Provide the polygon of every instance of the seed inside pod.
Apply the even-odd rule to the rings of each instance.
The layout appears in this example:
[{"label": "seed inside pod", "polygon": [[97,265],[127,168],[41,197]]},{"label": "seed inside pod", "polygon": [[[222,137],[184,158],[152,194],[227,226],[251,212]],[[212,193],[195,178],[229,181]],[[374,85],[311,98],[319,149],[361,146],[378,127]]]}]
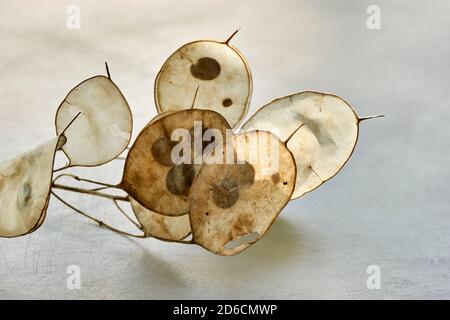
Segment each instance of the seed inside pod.
[{"label": "seed inside pod", "polygon": [[152,155],[155,160],[156,161],[160,164],[169,167],[171,167],[175,164],[172,162],[171,155],[172,149],[176,144],[176,142],[171,140],[167,137],[162,137],[157,140],[152,144],[151,149]]},{"label": "seed inside pod", "polygon": [[231,207],[235,204],[239,197],[239,186],[237,182],[227,177],[225,177],[218,183],[213,186],[213,201],[218,207],[226,209]]},{"label": "seed inside pod", "polygon": [[190,164],[183,164],[185,163],[179,165],[173,166],[169,171],[166,177],[166,186],[169,192],[175,195],[188,195],[191,185],[195,177],[196,173],[194,165]]},{"label": "seed inside pod", "polygon": [[347,161],[353,152],[358,138],[360,120],[350,105],[340,97],[334,95],[317,92],[306,91],[275,100],[259,109],[243,126],[243,131],[264,130],[274,133],[282,140],[286,142],[289,150],[293,153],[297,168],[296,188],[291,198],[297,198],[313,190],[337,174]]},{"label": "seed inside pod", "polygon": [[139,222],[143,227],[146,235],[148,236],[166,240],[172,240],[177,241],[185,239],[191,232],[189,217],[187,214],[179,216],[166,216],[147,209],[130,197],[130,204]]}]

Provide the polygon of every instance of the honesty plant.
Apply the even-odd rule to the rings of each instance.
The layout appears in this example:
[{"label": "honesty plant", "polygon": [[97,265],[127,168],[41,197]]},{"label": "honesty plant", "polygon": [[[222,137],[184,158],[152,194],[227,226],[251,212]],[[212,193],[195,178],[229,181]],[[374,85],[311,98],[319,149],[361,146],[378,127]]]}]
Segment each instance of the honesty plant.
[{"label": "honesty plant", "polygon": [[[249,66],[242,54],[229,43],[237,31],[225,41],[194,41],[183,46],[172,54],[163,65],[156,79],[154,88],[156,108],[159,114],[149,121],[129,148],[133,125],[132,114],[125,98],[111,79],[107,64],[107,77],[99,75],[83,81],[70,91],[57,110],[55,120],[57,136],[33,150],[0,164],[0,237],[14,237],[26,235],[38,229],[44,221],[51,194],[76,212],[119,234],[139,238],[151,237],[165,241],[199,245],[212,253],[229,256],[240,253],[264,236],[288,202],[313,190],[337,174],[351,156],[357,141],[361,121],[379,116],[359,117],[348,103],[336,95],[310,91],[305,91],[275,100],[259,109],[243,126],[237,134],[233,132],[247,113],[252,92],[252,79]],[[141,233],[129,233],[109,225],[69,203],[56,193],[57,189],[110,199],[118,209]],[[125,160],[123,173],[118,185],[81,178],[66,171],[53,178],[54,172],[68,170],[75,166],[92,167],[102,165],[114,159]],[[61,168],[54,169],[55,155],[59,150],[66,155],[69,162]],[[97,185],[92,188],[64,184],[60,181],[69,178],[79,182]],[[132,218],[119,203],[128,203],[136,219]],[[107,192],[114,189],[126,195]],[[118,157],[127,150],[125,157]]]}]

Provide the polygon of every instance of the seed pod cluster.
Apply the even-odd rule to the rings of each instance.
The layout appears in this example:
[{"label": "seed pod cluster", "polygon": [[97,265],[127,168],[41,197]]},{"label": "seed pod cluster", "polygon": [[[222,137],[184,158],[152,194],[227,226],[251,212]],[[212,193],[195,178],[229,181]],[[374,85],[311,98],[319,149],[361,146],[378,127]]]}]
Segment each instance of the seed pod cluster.
[{"label": "seed pod cluster", "polygon": [[[228,256],[240,253],[264,236],[288,202],[312,191],[337,174],[351,156],[358,138],[360,121],[373,117],[360,118],[348,103],[336,95],[310,91],[305,91],[274,100],[261,108],[237,131],[237,125],[246,117],[252,92],[252,79],[249,66],[241,52],[229,44],[234,34],[224,42],[203,40],[189,43],[176,50],[165,62],[155,80],[154,91],[157,114],[142,130],[129,148],[133,126],[132,113],[125,98],[111,78],[107,67],[108,77],[99,75],[84,81],[71,90],[58,108],[55,117],[56,137],[31,151],[0,164],[0,237],[14,237],[26,235],[38,229],[44,221],[51,194],[77,212],[116,232],[140,238],[151,237],[165,241],[196,244],[215,254]],[[54,192],[60,189],[113,199],[118,209],[144,234],[131,234],[112,227],[72,206]],[[95,167],[117,159],[125,160],[122,179],[115,185],[84,179],[66,173],[53,178],[54,171],[67,170],[75,166]],[[56,183],[63,176],[101,185],[97,188],[85,189]],[[54,169],[55,155],[59,150],[67,156],[68,163],[64,168]],[[132,218],[118,205],[118,201],[127,202],[136,219]],[[119,196],[107,193],[108,188],[123,191],[127,196]],[[118,157],[128,148],[126,157]]]}]

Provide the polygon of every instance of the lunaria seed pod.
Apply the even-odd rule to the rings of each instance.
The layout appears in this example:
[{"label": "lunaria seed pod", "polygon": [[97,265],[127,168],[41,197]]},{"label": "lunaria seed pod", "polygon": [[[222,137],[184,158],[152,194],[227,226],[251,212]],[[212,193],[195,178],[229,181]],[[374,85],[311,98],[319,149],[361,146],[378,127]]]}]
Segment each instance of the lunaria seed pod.
[{"label": "lunaria seed pod", "polygon": [[234,136],[231,140],[216,149],[216,154],[237,154],[242,163],[217,163],[208,164],[211,160],[205,159],[205,163],[201,168],[191,188],[189,214],[192,230],[192,241],[210,251],[220,255],[233,255],[239,253],[264,236],[278,215],[290,199],[294,189],[296,172],[294,160],[291,153],[286,147],[284,143],[271,133],[262,131],[253,131]]},{"label": "lunaria seed pod", "polygon": [[158,112],[186,109],[191,105],[197,89],[199,90],[198,98],[195,102],[195,108],[212,110],[222,114],[232,127],[236,127],[247,113],[252,91],[252,78],[249,66],[241,53],[229,43],[234,33],[227,41],[223,42],[206,40],[196,41],[183,45],[170,56],[161,68],[155,81],[154,92],[155,101]]},{"label": "lunaria seed pod", "polygon": [[[179,216],[187,213],[189,205],[189,191],[198,169],[202,162],[203,153],[213,149],[216,144],[220,144],[230,128],[229,124],[219,113],[208,110],[189,109],[171,113],[152,122],[143,129],[130,149],[126,159],[123,177],[119,187],[125,191],[145,208],[161,214],[172,216]],[[211,142],[203,140],[206,134],[215,132],[219,134],[209,137]],[[175,155],[182,159],[178,162],[173,159]],[[189,149],[182,149],[187,145]],[[173,138],[179,139],[178,143]]]},{"label": "lunaria seed pod", "polygon": [[35,231],[42,223],[45,217],[49,201],[50,191],[52,182],[54,158],[56,152],[65,141],[65,137],[60,137],[56,137],[32,150],[0,164],[0,237],[18,237]]},{"label": "lunaria seed pod", "polygon": [[60,134],[75,115],[81,112],[81,116],[77,120],[66,132],[67,142],[63,149],[70,162],[69,166],[97,166],[111,161],[123,152],[128,145],[131,138],[132,126],[132,114],[127,102],[118,88],[107,76],[96,76],[82,82],[71,90],[59,107],[56,114],[55,122],[57,134]]},{"label": "lunaria seed pod", "polygon": [[291,198],[297,198],[315,189],[338,173],[353,153],[359,135],[359,124],[363,120],[379,116],[359,118],[353,108],[344,100],[336,95],[310,91],[305,91],[275,100],[259,109],[242,127],[242,131],[265,130],[273,133],[286,143],[288,148],[293,154],[297,167],[296,188]]}]

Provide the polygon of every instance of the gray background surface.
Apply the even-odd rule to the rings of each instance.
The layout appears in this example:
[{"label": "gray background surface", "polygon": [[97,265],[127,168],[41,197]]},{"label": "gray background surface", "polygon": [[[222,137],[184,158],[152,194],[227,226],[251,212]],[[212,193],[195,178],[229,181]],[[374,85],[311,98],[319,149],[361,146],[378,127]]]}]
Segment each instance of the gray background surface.
[{"label": "gray background surface", "polygon": [[[336,177],[315,191],[289,204],[265,238],[240,255],[232,257],[215,256],[196,246],[162,243],[155,240],[131,240],[99,228],[53,199],[44,225],[32,235],[16,239],[0,239],[0,298],[220,298],[450,298],[450,219],[448,190],[450,151],[449,133],[450,5],[449,1],[311,1],[95,1],[8,1],[0,0],[0,160],[5,160],[52,137],[54,116],[57,107],[70,89],[83,79],[104,72],[104,60],[109,62],[113,79],[119,85],[132,108],[135,118],[134,136],[155,113],[153,98],[153,81],[164,60],[183,43],[198,39],[224,39],[239,26],[243,28],[233,42],[247,57],[255,77],[251,112],[274,98],[307,89],[336,93],[351,102],[360,115],[386,113],[386,118],[363,123],[358,145],[352,158]],[[65,198],[123,228],[128,225],[106,201],[65,193]],[[122,163],[114,162],[100,168],[74,170],[81,175],[111,182],[119,182]],[[372,32],[366,28],[366,8],[370,3],[381,6],[382,30]],[[81,6],[81,30],[68,30],[66,8],[70,3]],[[381,290],[368,290],[366,267],[377,264],[381,269]],[[67,290],[68,265],[79,265],[81,269],[81,290]]]}]

